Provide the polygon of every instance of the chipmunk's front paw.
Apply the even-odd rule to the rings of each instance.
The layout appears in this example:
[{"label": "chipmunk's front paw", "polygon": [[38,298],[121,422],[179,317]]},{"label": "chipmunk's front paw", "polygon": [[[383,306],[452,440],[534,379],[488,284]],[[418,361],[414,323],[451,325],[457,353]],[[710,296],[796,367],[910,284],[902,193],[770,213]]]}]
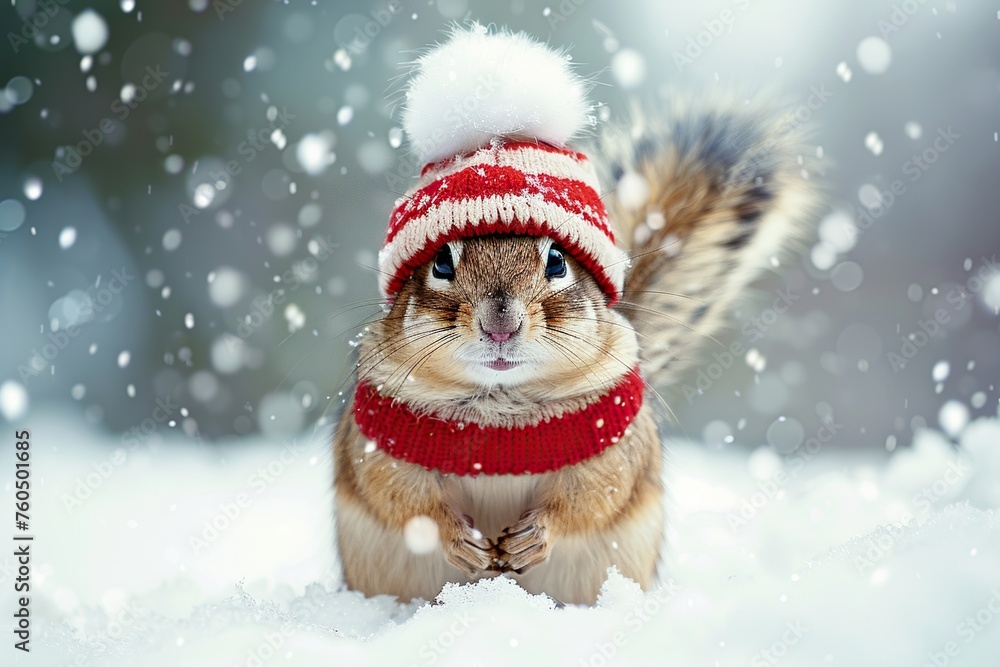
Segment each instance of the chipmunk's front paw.
[{"label": "chipmunk's front paw", "polygon": [[479,576],[485,571],[491,569],[498,554],[496,547],[491,540],[485,537],[473,527],[472,520],[467,517],[453,516],[447,531],[442,533],[442,544],[448,561],[453,565],[461,570],[470,578],[475,578]]},{"label": "chipmunk's front paw", "polygon": [[505,563],[506,569],[522,574],[531,568],[544,562],[548,557],[551,551],[551,545],[547,535],[544,512],[539,508],[525,513],[516,524],[504,530],[497,544],[500,559]]}]

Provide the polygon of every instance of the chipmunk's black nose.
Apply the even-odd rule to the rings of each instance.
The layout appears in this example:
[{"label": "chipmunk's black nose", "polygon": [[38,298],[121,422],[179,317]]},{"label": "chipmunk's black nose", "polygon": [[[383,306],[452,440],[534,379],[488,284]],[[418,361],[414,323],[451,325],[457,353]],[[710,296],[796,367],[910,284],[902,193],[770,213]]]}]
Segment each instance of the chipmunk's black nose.
[{"label": "chipmunk's black nose", "polygon": [[492,292],[482,303],[478,319],[479,325],[484,335],[494,342],[504,342],[510,339],[520,328],[523,321],[523,309],[520,305],[509,293],[502,291]]}]

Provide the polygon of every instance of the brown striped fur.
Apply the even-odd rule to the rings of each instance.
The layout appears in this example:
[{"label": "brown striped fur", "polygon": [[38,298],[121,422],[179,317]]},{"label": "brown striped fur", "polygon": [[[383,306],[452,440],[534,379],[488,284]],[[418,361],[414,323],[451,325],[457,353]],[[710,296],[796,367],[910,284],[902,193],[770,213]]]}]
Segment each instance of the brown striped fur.
[{"label": "brown striped fur", "polygon": [[[477,237],[453,244],[455,281],[441,283],[426,265],[410,278],[386,314],[362,340],[357,375],[413,407],[453,420],[505,426],[528,425],[591,403],[641,360],[646,377],[657,383],[673,382],[762,265],[802,228],[814,195],[796,165],[799,138],[770,115],[739,109],[681,116],[672,121],[604,136],[591,156],[605,163],[609,189],[626,172],[640,173],[649,185],[650,199],[637,210],[628,210],[613,194],[606,199],[622,245],[634,256],[621,305],[610,309],[596,282],[575,262],[569,260],[569,280],[548,282],[544,271],[548,240],[508,236]],[[465,582],[506,573],[526,588],[568,603],[593,603],[611,564],[648,589],[656,578],[664,534],[662,447],[653,414],[655,403],[648,399],[625,437],[596,457],[546,474],[467,477],[441,474],[372,450],[357,429],[348,403],[334,437],[337,537],[347,585],[366,593],[432,599],[446,582]],[[490,354],[479,323],[500,313],[522,322],[512,349],[525,362],[522,370],[486,372],[480,362]],[[431,554],[412,554],[403,539],[405,525],[415,516],[429,516],[438,527],[439,544]]]}]

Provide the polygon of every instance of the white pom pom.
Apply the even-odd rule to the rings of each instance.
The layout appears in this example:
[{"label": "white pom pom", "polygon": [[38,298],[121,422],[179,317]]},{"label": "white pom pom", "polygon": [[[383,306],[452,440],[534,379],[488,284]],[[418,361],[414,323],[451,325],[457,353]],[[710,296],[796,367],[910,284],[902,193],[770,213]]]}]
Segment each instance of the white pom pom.
[{"label": "white pom pom", "polygon": [[572,70],[568,57],[549,48],[525,34],[490,34],[484,26],[475,23],[467,30],[458,28],[446,42],[433,48],[419,59],[407,88],[402,123],[415,154],[424,163],[437,161],[487,145],[496,136],[516,136],[533,138],[562,147],[593,121],[589,114],[591,107],[586,97],[586,84]]}]

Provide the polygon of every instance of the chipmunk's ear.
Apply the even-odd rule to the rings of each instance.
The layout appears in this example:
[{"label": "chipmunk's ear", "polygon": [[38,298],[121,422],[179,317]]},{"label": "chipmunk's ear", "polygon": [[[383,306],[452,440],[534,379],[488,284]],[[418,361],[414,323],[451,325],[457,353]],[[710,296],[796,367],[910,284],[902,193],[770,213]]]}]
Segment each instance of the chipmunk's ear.
[{"label": "chipmunk's ear", "polygon": [[473,24],[467,29],[456,27],[447,41],[432,48],[415,62],[405,94],[402,124],[417,158],[424,164],[487,146],[494,137],[519,135],[562,147],[594,123],[587,97],[587,83],[574,72],[568,55],[549,48],[523,33],[491,32],[481,24]]}]

